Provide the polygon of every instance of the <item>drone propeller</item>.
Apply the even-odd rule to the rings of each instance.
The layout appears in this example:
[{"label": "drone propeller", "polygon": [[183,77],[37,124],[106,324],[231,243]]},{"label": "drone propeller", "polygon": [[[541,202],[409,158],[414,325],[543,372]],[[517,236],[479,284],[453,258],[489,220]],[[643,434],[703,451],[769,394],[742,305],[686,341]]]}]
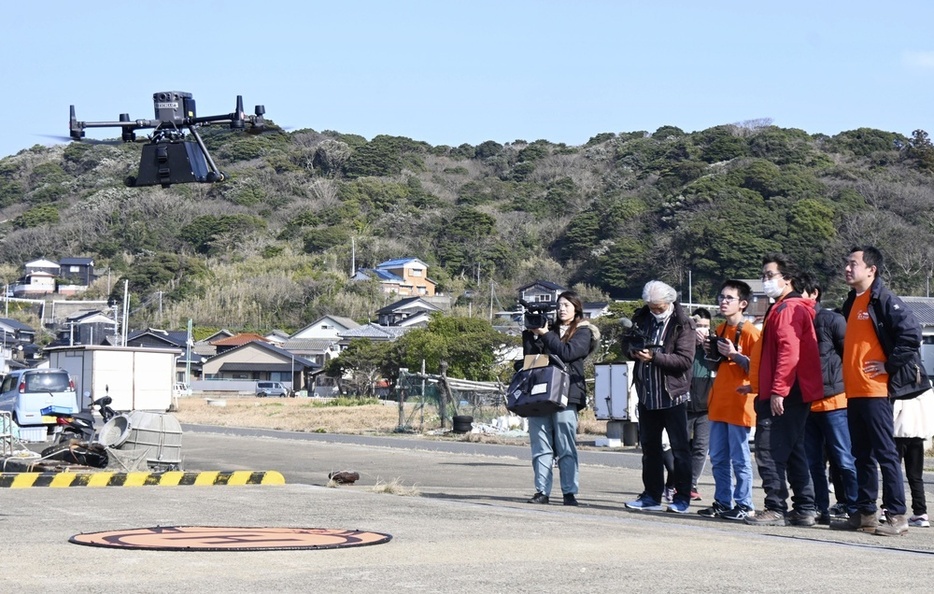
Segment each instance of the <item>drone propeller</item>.
[{"label": "drone propeller", "polygon": [[88,138],[84,138],[76,139],[70,136],[66,136],[45,134],[38,134],[38,136],[54,140],[60,142],[79,142],[83,144],[94,145],[119,145],[124,143],[122,141],[114,139],[103,140]]}]

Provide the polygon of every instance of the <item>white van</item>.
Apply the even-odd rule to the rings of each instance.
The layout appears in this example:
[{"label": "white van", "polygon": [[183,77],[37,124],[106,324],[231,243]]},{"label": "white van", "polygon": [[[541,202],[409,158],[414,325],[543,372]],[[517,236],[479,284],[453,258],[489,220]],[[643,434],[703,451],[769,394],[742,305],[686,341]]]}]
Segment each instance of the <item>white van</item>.
[{"label": "white van", "polygon": [[258,381],[256,389],[256,397],[286,397],[294,395],[290,389],[280,382],[266,381]]}]

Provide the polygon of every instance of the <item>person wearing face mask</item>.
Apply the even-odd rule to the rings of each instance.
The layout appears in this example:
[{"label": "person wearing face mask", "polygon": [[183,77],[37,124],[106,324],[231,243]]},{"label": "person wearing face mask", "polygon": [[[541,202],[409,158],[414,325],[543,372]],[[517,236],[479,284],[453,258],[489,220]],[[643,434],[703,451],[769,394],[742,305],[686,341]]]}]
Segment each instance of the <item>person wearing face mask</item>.
[{"label": "person wearing face mask", "polygon": [[635,313],[632,319],[633,327],[645,340],[645,344],[627,343],[623,345],[624,352],[635,361],[634,379],[639,401],[638,406],[640,445],[643,451],[643,492],[636,500],[626,503],[626,508],[649,511],[662,511],[661,501],[665,484],[664,475],[662,432],[667,430],[674,459],[674,476],[675,494],[667,511],[678,513],[688,513],[691,498],[692,472],[690,445],[687,424],[687,403],[690,399],[696,339],[693,322],[686,314],[678,301],[675,289],[660,281],[654,280],[646,284],[643,291],[643,300],[647,303]]},{"label": "person wearing face mask", "polygon": [[[759,343],[757,397],[754,404],[756,416],[755,456],[766,497],[763,511],[745,518],[745,524],[775,526],[779,525],[814,526],[817,519],[814,491],[804,444],[805,428],[811,403],[824,397],[823,375],[814,321],[815,301],[803,298],[793,285],[799,274],[792,262],[783,254],[768,254],[762,260],[763,291],[775,301],[766,313]],[[792,511],[788,513],[788,483],[793,489]]]},{"label": "person wearing face mask", "polygon": [[579,411],[586,407],[586,388],[584,374],[584,359],[594,350],[600,339],[599,330],[584,319],[582,299],[575,292],[565,291],[558,296],[556,320],[548,327],[526,329],[523,333],[523,351],[525,355],[536,354],[553,354],[567,365],[570,381],[567,408],[547,415],[528,417],[534,479],[535,493],[528,503],[539,504],[548,504],[552,485],[554,460],[557,459],[564,505],[578,506],[576,497],[579,487],[579,473],[576,437]]}]

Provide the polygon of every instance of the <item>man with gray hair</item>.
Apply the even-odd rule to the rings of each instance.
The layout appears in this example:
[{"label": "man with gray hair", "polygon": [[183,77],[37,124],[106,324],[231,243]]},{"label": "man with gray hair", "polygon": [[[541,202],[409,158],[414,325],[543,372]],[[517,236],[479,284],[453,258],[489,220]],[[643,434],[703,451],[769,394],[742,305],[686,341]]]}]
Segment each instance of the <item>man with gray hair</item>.
[{"label": "man with gray hair", "polygon": [[692,369],[695,350],[695,335],[693,323],[681,307],[675,289],[660,281],[654,280],[644,285],[643,296],[646,305],[636,311],[632,319],[633,327],[624,339],[623,350],[635,362],[634,375],[639,400],[638,405],[640,444],[643,451],[643,493],[634,501],[626,503],[626,508],[650,511],[662,511],[661,499],[665,483],[663,461],[662,432],[667,431],[674,460],[675,495],[667,511],[687,514],[690,505],[692,478],[690,443],[687,425],[687,410],[693,373]]}]

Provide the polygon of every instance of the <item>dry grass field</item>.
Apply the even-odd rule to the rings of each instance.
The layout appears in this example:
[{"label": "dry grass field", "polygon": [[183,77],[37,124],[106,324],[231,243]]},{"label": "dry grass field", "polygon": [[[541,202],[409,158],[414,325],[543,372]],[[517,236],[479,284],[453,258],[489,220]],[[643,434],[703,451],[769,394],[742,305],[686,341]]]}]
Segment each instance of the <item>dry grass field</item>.
[{"label": "dry grass field", "polygon": [[[176,415],[181,423],[325,433],[366,434],[386,434],[394,432],[400,426],[398,405],[395,401],[355,406],[327,406],[324,401],[307,398],[267,398],[241,397],[213,399],[214,405],[206,398],[191,397],[179,399]],[[426,406],[423,411],[417,410],[415,404],[405,404],[404,423],[410,430],[427,432],[439,429],[441,424],[435,406]],[[579,431],[582,435],[605,435],[606,423],[594,420],[592,411],[586,409],[580,416]],[[503,410],[465,411],[459,414],[472,414],[480,422],[507,413]],[[446,425],[450,429],[450,419]]]}]

